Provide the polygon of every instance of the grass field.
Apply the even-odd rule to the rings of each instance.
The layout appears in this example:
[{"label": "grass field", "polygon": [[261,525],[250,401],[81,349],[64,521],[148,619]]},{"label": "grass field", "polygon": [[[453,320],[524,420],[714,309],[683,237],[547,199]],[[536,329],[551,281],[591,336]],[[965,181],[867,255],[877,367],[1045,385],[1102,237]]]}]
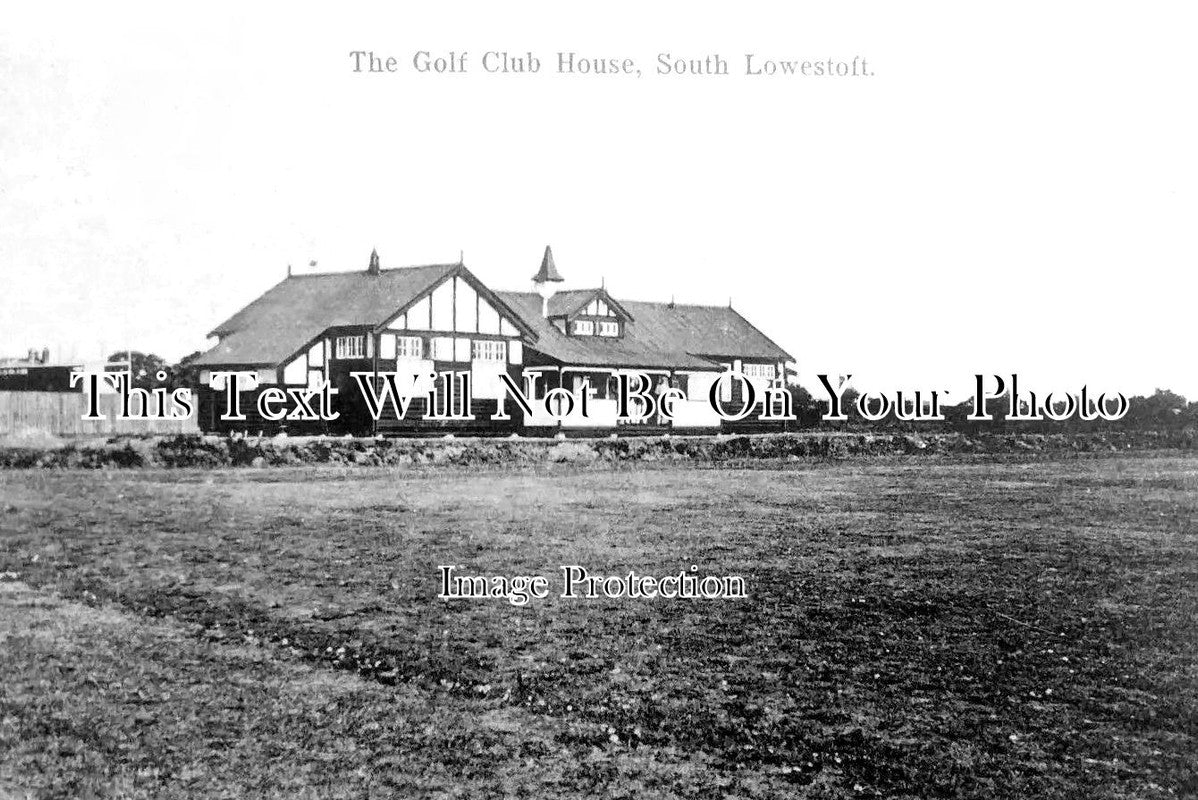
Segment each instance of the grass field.
[{"label": "grass field", "polygon": [[[680,468],[412,471],[313,469],[194,471],[0,472],[0,797],[170,796],[751,797],[1183,797],[1198,794],[1198,458],[1142,454],[1053,461],[903,459],[711,469]],[[688,567],[747,578],[748,600],[542,600],[517,608],[502,600],[439,601],[436,567],[446,563],[484,574],[549,574],[573,562],[599,573],[671,574]]]}]

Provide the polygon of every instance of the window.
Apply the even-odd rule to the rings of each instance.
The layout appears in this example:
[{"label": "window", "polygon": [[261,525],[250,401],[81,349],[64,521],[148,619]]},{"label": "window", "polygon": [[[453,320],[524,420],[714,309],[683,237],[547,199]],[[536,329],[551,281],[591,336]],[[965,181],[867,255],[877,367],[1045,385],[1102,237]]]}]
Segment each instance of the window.
[{"label": "window", "polygon": [[476,360],[489,361],[506,361],[506,343],[503,341],[487,340],[476,340],[473,344],[473,357]]},{"label": "window", "polygon": [[770,380],[774,378],[775,372],[775,368],[773,364],[744,364],[742,368],[743,375],[747,378],[756,378]]},{"label": "window", "polygon": [[365,358],[365,336],[338,336],[335,342],[335,355],[337,359]]},{"label": "window", "polygon": [[594,335],[594,322],[589,320],[578,320],[573,323],[572,330],[573,334],[578,335]]},{"label": "window", "polygon": [[423,358],[423,340],[419,337],[398,337],[396,344],[396,354],[398,358],[419,359]]},{"label": "window", "polygon": [[600,336],[615,337],[619,335],[619,326],[617,322],[605,321],[600,321],[598,324],[598,332]]}]

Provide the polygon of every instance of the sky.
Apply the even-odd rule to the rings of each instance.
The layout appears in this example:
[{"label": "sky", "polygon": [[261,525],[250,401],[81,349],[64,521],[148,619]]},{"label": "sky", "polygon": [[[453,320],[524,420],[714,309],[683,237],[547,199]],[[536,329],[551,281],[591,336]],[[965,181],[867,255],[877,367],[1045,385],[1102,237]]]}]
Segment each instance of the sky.
[{"label": "sky", "polygon": [[[947,389],[964,400],[976,373],[1018,374],[1033,389],[1144,392],[1166,386],[1198,400],[1198,363],[1193,356],[1198,257],[1198,110],[1192,3],[828,3],[466,3],[395,5],[191,5],[28,4],[0,20],[0,356],[48,346],[60,358],[91,359],[127,346],[173,359],[209,345],[206,333],[288,272],[364,269],[374,247],[385,267],[459,260],[493,289],[526,289],[548,243],[570,288],[604,285],[618,298],[732,305],[795,356],[802,383],[815,388],[817,373],[851,374],[861,389]],[[867,59],[871,78],[744,76],[749,52],[759,60]],[[556,75],[557,52],[635,60],[642,76]],[[657,54],[698,58],[719,52],[729,64],[729,76],[656,76]],[[538,75],[487,75],[479,65],[487,50],[537,54],[543,62]],[[467,53],[468,72],[436,75],[411,70],[415,52]],[[393,74],[355,74],[349,53],[357,49],[397,58]]]}]

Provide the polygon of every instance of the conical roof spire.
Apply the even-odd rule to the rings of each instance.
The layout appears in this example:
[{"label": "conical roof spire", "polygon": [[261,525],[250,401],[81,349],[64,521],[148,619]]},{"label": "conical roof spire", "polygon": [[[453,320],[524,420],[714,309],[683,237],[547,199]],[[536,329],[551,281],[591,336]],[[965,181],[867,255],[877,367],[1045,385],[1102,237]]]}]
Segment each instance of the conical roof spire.
[{"label": "conical roof spire", "polygon": [[560,282],[564,280],[558,271],[556,267],[551,249],[547,244],[539,271],[533,278],[533,283]]},{"label": "conical roof spire", "polygon": [[379,256],[376,249],[373,249],[370,258],[367,270],[368,274],[375,275],[379,274],[380,269]]}]

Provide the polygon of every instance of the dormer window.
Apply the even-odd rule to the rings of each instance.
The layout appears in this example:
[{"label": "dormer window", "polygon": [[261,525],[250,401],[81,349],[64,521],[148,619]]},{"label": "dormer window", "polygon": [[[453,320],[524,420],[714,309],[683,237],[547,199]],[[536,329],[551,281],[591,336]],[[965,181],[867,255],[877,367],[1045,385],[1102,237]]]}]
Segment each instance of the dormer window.
[{"label": "dormer window", "polygon": [[621,338],[627,333],[625,325],[631,323],[632,317],[627,311],[608,295],[603,288],[593,290],[584,290],[560,293],[553,297],[551,303],[552,307],[547,313],[552,323],[561,331],[573,337],[588,337]]}]

